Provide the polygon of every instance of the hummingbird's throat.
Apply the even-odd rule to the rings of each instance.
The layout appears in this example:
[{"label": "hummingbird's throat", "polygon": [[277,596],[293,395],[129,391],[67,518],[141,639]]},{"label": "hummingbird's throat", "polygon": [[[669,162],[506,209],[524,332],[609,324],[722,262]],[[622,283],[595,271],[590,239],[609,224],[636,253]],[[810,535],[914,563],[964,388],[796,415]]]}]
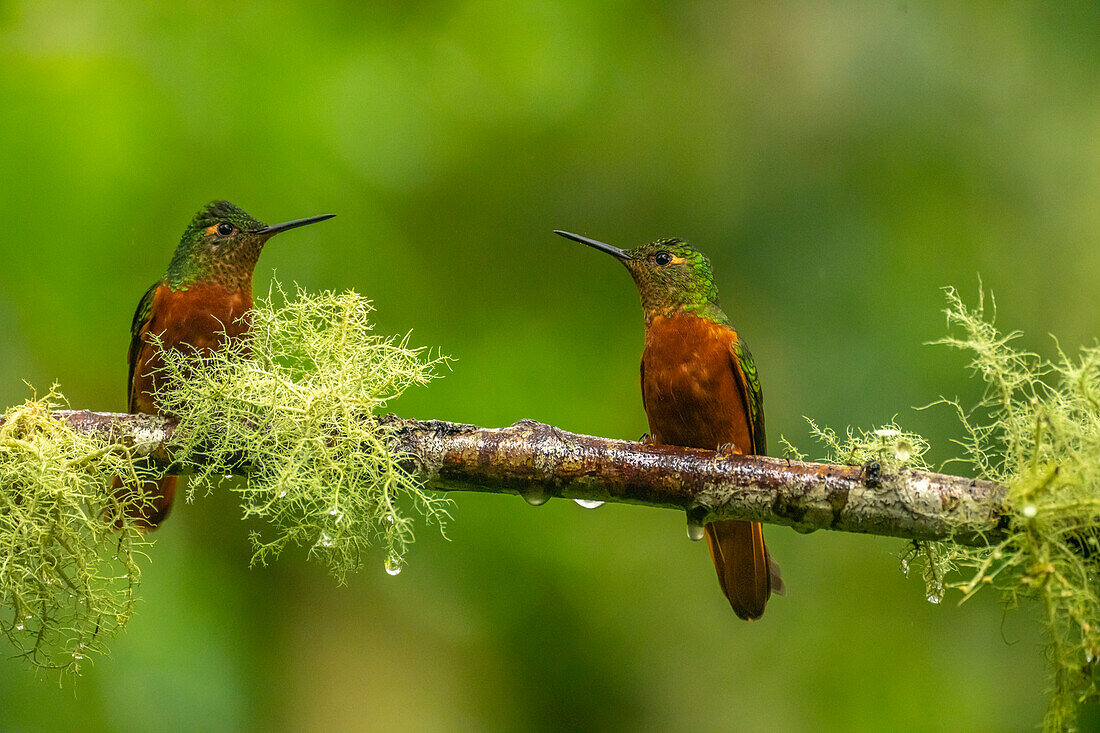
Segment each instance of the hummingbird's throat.
[{"label": "hummingbird's throat", "polygon": [[717,304],[709,301],[702,302],[664,303],[652,305],[642,303],[645,322],[648,326],[656,317],[672,318],[683,315],[691,315],[719,323],[728,325],[728,318]]},{"label": "hummingbird's throat", "polygon": [[243,241],[232,243],[224,242],[216,244],[204,241],[188,245],[181,244],[170,264],[166,278],[168,285],[174,290],[180,290],[196,284],[215,284],[234,291],[246,286],[250,288],[252,274],[262,248],[263,240],[256,238],[249,238]]}]

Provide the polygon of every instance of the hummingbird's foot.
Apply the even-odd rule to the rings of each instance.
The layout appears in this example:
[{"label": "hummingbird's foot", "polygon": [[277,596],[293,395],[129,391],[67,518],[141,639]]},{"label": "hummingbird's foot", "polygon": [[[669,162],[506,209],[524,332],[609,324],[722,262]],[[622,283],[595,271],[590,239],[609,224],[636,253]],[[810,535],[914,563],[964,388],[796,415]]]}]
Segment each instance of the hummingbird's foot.
[{"label": "hummingbird's foot", "polygon": [[728,458],[738,455],[742,455],[744,453],[736,447],[733,443],[725,443],[717,446],[716,453]]},{"label": "hummingbird's foot", "polygon": [[640,437],[638,441],[642,444],[647,446],[651,446],[656,445],[655,439],[648,433],[643,433]]}]

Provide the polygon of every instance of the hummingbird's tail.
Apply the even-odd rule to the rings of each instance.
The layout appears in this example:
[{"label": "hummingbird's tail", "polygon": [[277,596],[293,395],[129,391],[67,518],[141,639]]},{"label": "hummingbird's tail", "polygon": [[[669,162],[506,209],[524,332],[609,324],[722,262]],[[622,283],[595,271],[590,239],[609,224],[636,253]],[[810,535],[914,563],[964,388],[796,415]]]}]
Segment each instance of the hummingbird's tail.
[{"label": "hummingbird's tail", "polygon": [[708,523],[705,528],[707,541],[722,589],[737,616],[745,620],[754,620],[761,617],[771,593],[783,595],[785,590],[779,571],[778,565],[770,559],[764,541],[761,523],[728,520]]},{"label": "hummingbird's tail", "polygon": [[[123,505],[123,510],[127,516],[134,520],[135,525],[143,529],[155,530],[170,512],[177,483],[177,476],[167,476],[155,481],[142,482],[137,487],[124,485],[121,479],[116,476],[113,481],[115,495]],[[143,494],[145,500],[136,500]]]}]

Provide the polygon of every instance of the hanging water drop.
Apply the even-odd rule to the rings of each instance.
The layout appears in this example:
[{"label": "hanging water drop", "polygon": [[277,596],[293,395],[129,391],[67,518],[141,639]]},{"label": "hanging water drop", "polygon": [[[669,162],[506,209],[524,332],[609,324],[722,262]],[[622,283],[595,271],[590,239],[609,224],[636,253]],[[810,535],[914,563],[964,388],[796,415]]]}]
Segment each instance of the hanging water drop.
[{"label": "hanging water drop", "polygon": [[906,557],[902,557],[900,561],[900,568],[904,576],[907,577],[909,576],[910,568],[910,560]]},{"label": "hanging water drop", "polygon": [[525,491],[521,492],[521,495],[528,504],[532,506],[539,506],[545,504],[551,497],[550,493],[544,486],[537,486]]},{"label": "hanging water drop", "polygon": [[333,538],[329,535],[323,532],[320,537],[316,545],[327,548],[331,548],[334,544]]},{"label": "hanging water drop", "polygon": [[687,518],[686,531],[688,539],[694,542],[702,539],[705,533],[702,518],[706,516],[706,511],[704,507],[700,506],[694,506],[686,511]]},{"label": "hanging water drop", "polygon": [[1036,505],[1032,503],[1027,503],[1022,509],[1022,513],[1024,517],[1029,518],[1034,518],[1037,514],[1037,509]]},{"label": "hanging water drop", "polygon": [[391,524],[395,523],[395,519],[394,515],[391,513],[385,515],[385,519],[387,522]]},{"label": "hanging water drop", "polygon": [[386,558],[384,565],[385,571],[388,575],[393,576],[399,575],[402,569],[397,559],[391,556]]},{"label": "hanging water drop", "polygon": [[231,473],[224,473],[223,475],[223,479],[228,480],[233,478],[233,474]]},{"label": "hanging water drop", "polygon": [[278,495],[279,498],[284,498],[286,497],[288,492],[286,490],[282,490]]},{"label": "hanging water drop", "polygon": [[606,502],[597,500],[578,499],[574,499],[575,503],[583,508],[589,509],[593,509],[601,506]]},{"label": "hanging water drop", "polygon": [[22,623],[15,625],[15,629],[18,631],[23,631],[25,627]]},{"label": "hanging water drop", "polygon": [[939,604],[943,600],[944,592],[942,584],[938,581],[933,581],[929,583],[928,588],[927,601],[933,604]]}]

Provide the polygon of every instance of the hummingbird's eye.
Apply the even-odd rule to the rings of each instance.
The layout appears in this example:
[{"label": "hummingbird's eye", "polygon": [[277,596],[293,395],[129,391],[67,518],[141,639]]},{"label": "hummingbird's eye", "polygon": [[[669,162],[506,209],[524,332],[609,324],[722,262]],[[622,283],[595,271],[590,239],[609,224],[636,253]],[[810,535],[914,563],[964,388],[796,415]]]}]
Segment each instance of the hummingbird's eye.
[{"label": "hummingbird's eye", "polygon": [[230,224],[226,222],[223,222],[217,225],[217,233],[222,236],[227,236],[231,235],[234,231],[234,227]]},{"label": "hummingbird's eye", "polygon": [[672,256],[669,252],[665,251],[659,251],[654,257],[655,263],[659,266],[665,266],[669,264],[672,260]]}]

